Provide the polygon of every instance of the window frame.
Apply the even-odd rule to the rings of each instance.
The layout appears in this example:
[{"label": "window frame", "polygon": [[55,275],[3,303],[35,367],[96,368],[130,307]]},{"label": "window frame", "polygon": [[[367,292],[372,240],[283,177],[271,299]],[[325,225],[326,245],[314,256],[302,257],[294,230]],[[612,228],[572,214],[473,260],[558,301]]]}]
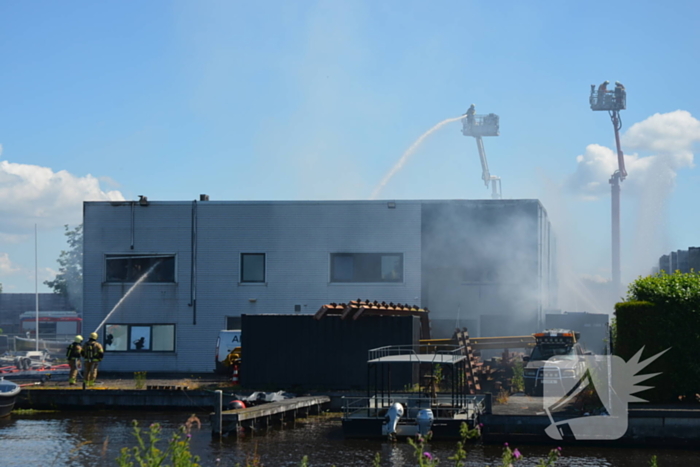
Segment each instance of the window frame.
[{"label": "window frame", "polygon": [[[239,284],[251,285],[258,284],[267,284],[267,254],[259,252],[241,252],[239,256]],[[244,280],[244,256],[262,256],[263,260],[262,267],[262,280]]]},{"label": "window frame", "polygon": [[[102,341],[104,344],[104,351],[117,354],[140,353],[155,353],[160,354],[175,353],[177,348],[177,323],[120,323],[106,323],[102,332]],[[172,326],[172,350],[152,350],[153,344],[153,326]],[[106,341],[108,328],[111,326],[127,326],[126,350],[109,349]],[[132,327],[149,327],[149,349],[137,349],[131,348],[133,343],[132,334]]]},{"label": "window frame", "polygon": [[107,264],[109,260],[130,259],[143,259],[156,258],[173,259],[173,281],[150,281],[147,279],[142,282],[142,284],[156,284],[161,285],[178,283],[177,266],[178,262],[177,253],[140,253],[136,254],[124,253],[104,253],[103,264],[104,268],[103,281],[104,284],[134,284],[136,280],[127,280],[123,281],[113,280],[109,280],[108,275],[108,268]]},{"label": "window frame", "polygon": [[[405,254],[402,252],[332,252],[329,256],[329,284],[380,284],[384,285],[395,284],[405,284]],[[395,280],[361,280],[353,278],[352,280],[336,280],[335,258],[339,256],[348,256],[353,257],[353,266],[355,256],[377,256],[379,261],[379,275],[381,278],[381,261],[384,256],[398,256],[400,263],[400,277]]]}]

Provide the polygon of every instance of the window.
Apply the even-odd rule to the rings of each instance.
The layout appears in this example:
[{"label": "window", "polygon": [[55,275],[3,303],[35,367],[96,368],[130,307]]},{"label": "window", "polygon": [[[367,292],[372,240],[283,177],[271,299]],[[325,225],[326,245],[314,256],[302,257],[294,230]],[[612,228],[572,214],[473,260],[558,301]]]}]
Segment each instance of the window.
[{"label": "window", "polygon": [[241,272],[240,279],[242,283],[265,283],[265,253],[241,253]]},{"label": "window", "polygon": [[105,351],[124,352],[134,351],[137,352],[173,352],[175,349],[175,324],[106,324],[104,334]]},{"label": "window", "polygon": [[335,253],[331,255],[331,282],[341,283],[364,282],[403,282],[403,254],[399,253]]},{"label": "window", "polygon": [[137,281],[143,275],[148,272],[148,276],[143,280],[147,282],[162,283],[175,282],[175,255],[106,255],[106,282],[119,283],[132,283]]},{"label": "window", "polygon": [[240,330],[241,328],[241,317],[239,316],[237,317],[226,317],[226,330]]}]

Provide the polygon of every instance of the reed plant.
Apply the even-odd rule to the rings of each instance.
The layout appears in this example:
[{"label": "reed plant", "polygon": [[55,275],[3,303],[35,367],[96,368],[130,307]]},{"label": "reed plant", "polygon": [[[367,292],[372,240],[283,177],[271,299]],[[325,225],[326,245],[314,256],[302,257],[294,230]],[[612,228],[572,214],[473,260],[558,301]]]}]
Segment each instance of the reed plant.
[{"label": "reed plant", "polygon": [[[151,424],[147,430],[142,430],[134,420],[133,424],[137,445],[130,448],[123,448],[117,462],[120,467],[200,467],[200,458],[190,452],[191,431],[194,427],[201,428],[201,421],[193,414],[184,425],[169,438],[167,447],[162,451],[157,445],[162,439],[162,429],[158,423]],[[414,457],[418,467],[436,467],[440,465],[440,459],[431,452],[428,445],[431,435],[426,436],[418,436],[414,439],[409,438],[408,442],[413,448]],[[466,423],[462,423],[460,430],[461,441],[457,443],[456,453],[446,459],[455,467],[464,467],[467,456],[465,447],[468,440],[480,437],[482,424],[470,430]],[[525,458],[518,448],[511,448],[508,443],[504,443],[500,466],[493,467],[513,467]],[[558,447],[549,451],[547,457],[538,462],[534,467],[554,467],[561,456],[562,448]],[[246,459],[245,464],[235,464],[235,467],[264,467],[256,447],[253,456]],[[376,452],[371,464],[374,467],[381,467],[381,456]],[[308,457],[304,455],[299,463],[299,467],[312,467]],[[650,467],[658,467],[657,456],[652,456],[649,463]],[[221,466],[221,459],[215,459],[215,466]]]},{"label": "reed plant", "polygon": [[144,389],[147,373],[146,371],[141,371],[139,372],[134,372],[135,388],[138,389]]}]

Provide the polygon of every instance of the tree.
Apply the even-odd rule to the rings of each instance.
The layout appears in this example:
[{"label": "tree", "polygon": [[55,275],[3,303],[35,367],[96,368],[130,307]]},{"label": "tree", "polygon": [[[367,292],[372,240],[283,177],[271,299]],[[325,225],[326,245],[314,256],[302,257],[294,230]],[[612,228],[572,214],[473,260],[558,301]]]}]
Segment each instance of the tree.
[{"label": "tree", "polygon": [[69,250],[62,250],[57,261],[60,267],[55,279],[50,281],[44,281],[44,284],[51,288],[57,293],[67,297],[70,303],[80,312],[82,311],[82,291],[83,277],[82,273],[83,253],[83,225],[81,224],[72,229],[66,224],[64,234],[67,238]]}]

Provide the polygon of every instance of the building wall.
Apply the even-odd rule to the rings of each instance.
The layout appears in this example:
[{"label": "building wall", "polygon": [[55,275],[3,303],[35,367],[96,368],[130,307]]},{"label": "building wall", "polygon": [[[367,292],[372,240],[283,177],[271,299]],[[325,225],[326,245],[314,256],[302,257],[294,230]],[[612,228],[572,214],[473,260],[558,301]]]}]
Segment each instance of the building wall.
[{"label": "building wall", "polygon": [[[21,314],[27,312],[35,312],[37,305],[37,295],[33,293],[0,293],[0,328],[6,334],[21,333],[20,318]],[[64,295],[53,293],[42,293],[38,294],[39,301],[38,305],[40,311],[74,311],[75,309]]]},{"label": "building wall", "polygon": [[[485,200],[474,201],[424,202],[422,219],[423,305],[431,309],[434,328],[449,329],[448,335],[456,328],[479,323],[476,329],[470,327],[470,336],[500,335],[519,335],[537,331],[543,323],[545,310],[554,308],[556,300],[556,284],[554,266],[554,245],[549,221],[545,210],[537,200]],[[499,324],[497,331],[487,324],[495,321]]]},{"label": "building wall", "polygon": [[[207,202],[151,202],[146,207],[135,203],[86,202],[84,208],[84,310],[85,332],[94,330],[124,296],[124,301],[108,319],[108,323],[133,324],[176,324],[176,347],[174,352],[108,352],[101,367],[107,371],[157,371],[208,372],[214,369],[214,348],[218,331],[226,327],[226,317],[245,314],[292,313],[299,304],[302,313],[314,313],[325,303],[350,301],[358,298],[420,304],[420,202],[398,202],[394,209],[389,209],[386,202]],[[330,254],[339,252],[366,253],[403,253],[403,283],[330,284]],[[132,284],[105,283],[105,254],[175,254],[176,278],[174,283],[143,283],[129,292]],[[240,253],[266,253],[266,282],[261,284],[240,283]],[[193,270],[193,236],[196,236],[196,266]]]},{"label": "building wall", "polygon": [[[545,210],[537,200],[453,201],[397,201],[392,208],[386,201],[260,202],[205,201],[199,202],[152,202],[144,207],[137,202],[85,202],[84,212],[84,334],[96,329],[122,299],[107,324],[175,325],[175,351],[153,352],[146,351],[108,352],[101,368],[108,371],[208,372],[214,370],[214,349],[219,330],[227,328],[227,318],[259,314],[314,313],[325,303],[364,299],[413,304],[430,308],[434,329],[454,329],[455,325],[470,327],[470,335],[480,335],[473,325],[486,315],[504,317],[500,335],[520,335],[538,330],[546,309],[555,308],[554,244]],[[331,257],[333,253],[403,253],[403,283],[330,283]],[[171,283],[143,283],[132,289],[133,283],[106,283],[105,255],[157,255],[175,256],[175,281]],[[264,283],[241,283],[240,260],[242,252],[266,254],[266,277]]]},{"label": "building wall", "polygon": [[689,247],[688,250],[679,250],[672,252],[668,255],[664,255],[660,257],[658,267],[659,271],[664,271],[669,274],[671,274],[676,271],[679,271],[683,273],[688,273],[692,271],[696,272],[700,271],[700,247]]}]

